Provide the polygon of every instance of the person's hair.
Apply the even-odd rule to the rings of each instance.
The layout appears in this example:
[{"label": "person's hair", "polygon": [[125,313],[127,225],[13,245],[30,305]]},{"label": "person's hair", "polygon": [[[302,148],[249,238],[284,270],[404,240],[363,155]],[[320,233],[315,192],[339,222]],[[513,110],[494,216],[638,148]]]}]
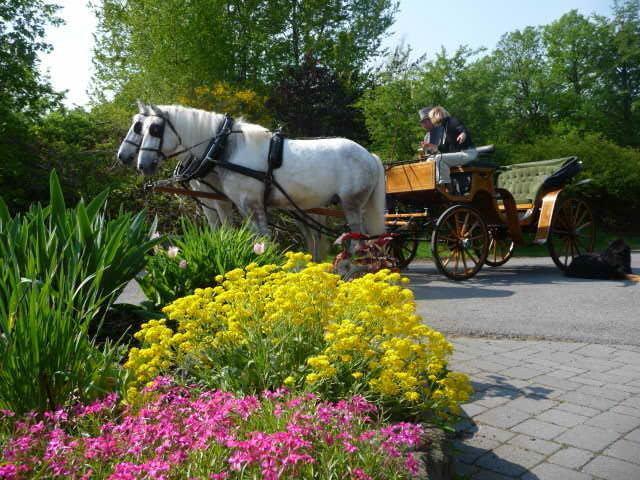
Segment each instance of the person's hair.
[{"label": "person's hair", "polygon": [[428,115],[432,123],[437,126],[441,124],[444,120],[451,115],[441,106],[434,106],[430,111]]}]

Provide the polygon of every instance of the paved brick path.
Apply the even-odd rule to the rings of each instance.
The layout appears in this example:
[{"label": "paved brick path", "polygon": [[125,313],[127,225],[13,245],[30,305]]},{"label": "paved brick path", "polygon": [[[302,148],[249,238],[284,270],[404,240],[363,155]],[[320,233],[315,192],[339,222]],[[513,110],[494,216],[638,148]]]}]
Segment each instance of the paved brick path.
[{"label": "paved brick path", "polygon": [[468,418],[459,424],[456,448],[458,452],[456,468],[462,478],[481,479],[502,479],[506,478],[576,480],[600,479],[631,480],[640,479],[640,347],[540,341],[494,340],[458,337],[451,339],[456,348],[451,368],[470,374],[476,393],[472,401],[463,407]]}]

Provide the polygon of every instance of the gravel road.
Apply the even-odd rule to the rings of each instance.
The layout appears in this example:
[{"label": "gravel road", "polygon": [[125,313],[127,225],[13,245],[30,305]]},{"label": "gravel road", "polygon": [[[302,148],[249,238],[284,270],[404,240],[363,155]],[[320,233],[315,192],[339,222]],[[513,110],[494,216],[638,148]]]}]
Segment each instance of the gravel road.
[{"label": "gravel road", "polygon": [[[568,278],[561,274],[550,258],[514,258],[503,266],[495,268],[484,267],[476,277],[464,282],[453,282],[438,273],[432,262],[414,262],[406,273],[411,280],[411,287],[415,293],[419,312],[429,325],[445,333],[458,335],[536,338],[585,342],[640,345],[640,284],[627,281],[600,281]],[[633,253],[632,268],[636,274],[640,273],[640,253]]]}]

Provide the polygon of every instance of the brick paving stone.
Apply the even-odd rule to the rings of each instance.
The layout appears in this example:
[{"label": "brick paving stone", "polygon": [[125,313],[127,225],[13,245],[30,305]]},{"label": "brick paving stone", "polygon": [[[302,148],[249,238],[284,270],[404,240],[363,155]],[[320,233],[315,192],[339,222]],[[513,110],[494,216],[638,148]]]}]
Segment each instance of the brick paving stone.
[{"label": "brick paving stone", "polygon": [[504,396],[487,396],[478,399],[475,403],[484,406],[488,408],[494,408],[504,404],[512,400],[508,397]]},{"label": "brick paving stone", "polygon": [[493,372],[491,373],[499,372],[507,368],[507,366],[495,362],[491,362],[484,360],[474,360],[474,366],[479,369],[486,372]]},{"label": "brick paving stone", "polygon": [[564,390],[574,390],[580,387],[582,384],[577,383],[565,378],[563,378],[549,374],[548,374],[535,377],[532,379],[534,382]]},{"label": "brick paving stone", "polygon": [[593,417],[584,424],[597,427],[604,429],[622,433],[628,433],[640,425],[640,418],[608,411]]},{"label": "brick paving stone", "polygon": [[640,428],[639,428],[626,435],[625,438],[626,439],[640,443]]},{"label": "brick paving stone", "polygon": [[604,382],[600,380],[595,380],[591,378],[588,374],[592,372],[588,372],[587,374],[578,376],[570,377],[575,382],[582,384],[582,386],[601,387],[604,385]]},{"label": "brick paving stone", "polygon": [[[557,368],[546,374],[546,375],[558,378],[565,379],[569,379],[574,377],[579,374],[587,372],[587,370],[580,370],[577,372],[563,368]],[[557,362],[548,362],[551,364],[557,364]]]},{"label": "brick paving stone", "polygon": [[527,396],[532,397],[537,397],[551,399],[555,399],[562,395],[566,390],[548,386],[538,383],[532,382],[534,383],[530,383],[525,387],[520,390]]},{"label": "brick paving stone", "polygon": [[560,400],[567,401],[600,410],[606,410],[616,405],[617,402],[604,398],[598,397],[588,394],[575,391],[571,391],[564,394],[557,398]]},{"label": "brick paving stone", "polygon": [[513,427],[511,431],[522,433],[539,438],[547,440],[551,440],[564,432],[568,428],[537,420],[538,419],[530,419]]},{"label": "brick paving stone", "polygon": [[466,404],[461,407],[465,414],[469,417],[473,417],[487,410],[487,407],[481,405],[476,402],[472,403],[470,403]]},{"label": "brick paving stone", "polygon": [[590,480],[594,478],[587,474],[579,472],[550,463],[545,462],[533,468],[531,471],[520,477],[523,480]]},{"label": "brick paving stone", "polygon": [[636,409],[631,407],[629,407],[622,405],[618,405],[614,407],[613,407],[608,411],[618,413],[625,415],[628,415],[638,417],[640,417],[640,409]]},{"label": "brick paving stone", "polygon": [[589,417],[572,413],[558,408],[554,408],[546,411],[537,416],[536,419],[558,425],[570,428],[583,423],[589,419]]},{"label": "brick paving stone", "polygon": [[502,445],[494,450],[485,454],[476,461],[475,465],[509,476],[520,476],[529,469],[543,460],[544,456],[526,449],[510,445]]},{"label": "brick paving stone", "polygon": [[558,409],[585,416],[590,417],[594,416],[600,413],[600,410],[589,407],[568,402],[563,402],[558,405]]},{"label": "brick paving stone", "polygon": [[640,465],[633,464],[625,461],[605,456],[597,456],[583,468],[583,471],[606,480],[631,480],[640,479]]},{"label": "brick paving stone", "polygon": [[593,357],[608,359],[612,358],[618,351],[616,348],[598,344],[588,344],[572,352],[572,353],[586,356]]},{"label": "brick paving stone", "polygon": [[559,444],[533,437],[528,435],[520,434],[509,441],[509,445],[514,445],[546,455],[549,455],[555,452],[561,448]]},{"label": "brick paving stone", "polygon": [[550,371],[550,368],[535,368],[527,366],[519,366],[515,367],[512,367],[501,371],[500,373],[503,375],[516,378],[516,379],[527,380],[537,376],[542,375]]},{"label": "brick paving stone", "polygon": [[509,402],[506,406],[518,409],[527,413],[531,414],[536,415],[557,405],[557,402],[550,400],[546,399],[523,397],[521,397],[516,399]]},{"label": "brick paving stone", "polygon": [[499,442],[486,440],[483,442],[479,442],[475,445],[471,445],[467,443],[468,439],[464,442],[456,440],[453,444],[454,455],[457,460],[467,464],[472,464],[480,457],[499,445]]},{"label": "brick paving stone", "polygon": [[519,410],[505,406],[499,406],[475,417],[476,421],[500,428],[507,429],[512,427],[528,419],[529,415]]},{"label": "brick paving stone", "polygon": [[638,443],[622,439],[609,446],[604,452],[605,455],[621,459],[633,463],[640,464],[640,443]]},{"label": "brick paving stone", "polygon": [[503,365],[506,367],[514,367],[519,365],[522,363],[520,359],[515,359],[507,356],[503,354],[498,354],[496,355],[491,355],[484,358],[484,360]]},{"label": "brick paving stone", "polygon": [[487,425],[479,424],[476,431],[465,433],[461,438],[468,438],[472,436],[477,436],[484,437],[488,439],[496,441],[499,443],[503,443],[507,441],[516,436],[516,434],[507,430],[504,430]]},{"label": "brick paving stone", "polygon": [[593,395],[599,397],[619,402],[628,398],[633,394],[624,391],[613,389],[609,387],[606,384],[601,388],[590,386],[583,386],[577,389],[576,392],[584,393],[588,395]]},{"label": "brick paving stone", "polygon": [[586,425],[579,425],[568,430],[554,439],[557,442],[562,443],[579,448],[596,452],[603,449],[618,439],[619,435],[618,433]]},{"label": "brick paving stone", "polygon": [[504,475],[499,474],[495,472],[488,470],[482,469],[471,477],[471,480],[513,480],[513,477],[509,477]]},{"label": "brick paving stone", "polygon": [[622,405],[634,408],[640,409],[640,395],[636,395],[621,402],[621,406]]},{"label": "brick paving stone", "polygon": [[572,447],[568,447],[557,452],[547,459],[550,462],[572,469],[576,469],[586,464],[589,460],[593,458],[594,454],[588,451]]},{"label": "brick paving stone", "polygon": [[640,386],[636,386],[624,384],[619,384],[611,383],[613,384],[608,384],[606,385],[607,387],[612,389],[619,390],[630,393],[631,394],[640,394]]}]

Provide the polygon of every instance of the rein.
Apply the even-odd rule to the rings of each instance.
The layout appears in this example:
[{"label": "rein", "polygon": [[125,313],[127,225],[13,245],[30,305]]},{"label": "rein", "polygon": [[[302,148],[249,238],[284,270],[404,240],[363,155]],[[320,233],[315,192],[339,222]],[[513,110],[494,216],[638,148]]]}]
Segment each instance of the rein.
[{"label": "rein", "polygon": [[[164,132],[166,125],[170,127],[178,139],[180,145],[182,145],[182,139],[171,121],[163,115],[157,113],[149,116],[155,116],[164,120],[158,131],[148,131],[150,135],[160,139],[158,148],[139,147],[139,151],[151,151],[162,156],[164,160],[171,159],[189,151],[189,156],[179,162],[175,168],[171,178],[148,183],[145,188],[165,187],[172,184],[179,183],[186,187],[191,180],[196,180],[204,184],[218,194],[225,196],[221,191],[202,178],[209,174],[216,166],[259,180],[265,184],[265,192],[272,186],[279,190],[292,206],[294,210],[290,212],[295,219],[312,229],[328,236],[337,236],[340,232],[325,226],[299,207],[280,184],[273,177],[270,171],[264,172],[221,160],[220,158],[224,152],[228,137],[232,134],[244,132],[233,130],[234,119],[226,113],[222,123],[213,137],[166,156],[162,151]],[[209,141],[209,143],[202,157],[198,160],[191,150]],[[206,206],[197,199],[196,200],[200,205]],[[266,197],[264,206],[266,210]],[[135,142],[129,142],[135,146]]]}]

